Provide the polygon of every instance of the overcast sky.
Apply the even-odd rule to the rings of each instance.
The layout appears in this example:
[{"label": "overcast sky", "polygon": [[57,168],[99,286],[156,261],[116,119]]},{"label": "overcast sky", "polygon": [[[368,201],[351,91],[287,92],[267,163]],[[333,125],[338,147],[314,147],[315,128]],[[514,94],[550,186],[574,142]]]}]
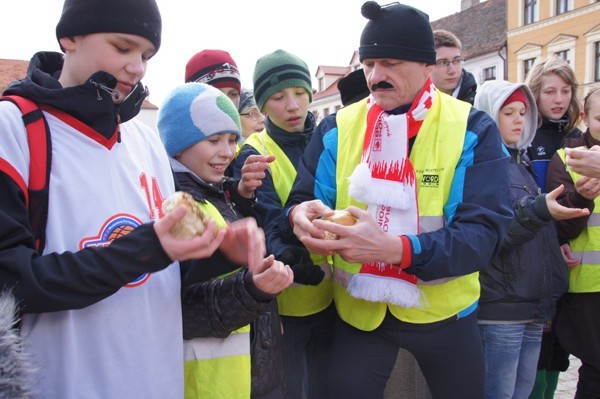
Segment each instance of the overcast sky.
[{"label": "overcast sky", "polygon": [[[261,56],[280,48],[295,54],[307,62],[313,78],[318,65],[347,66],[353,53],[358,48],[359,36],[367,20],[359,13],[364,0],[234,0],[224,1],[180,0],[157,0],[163,19],[162,43],[159,53],[150,61],[147,74],[143,81],[150,89],[150,101],[159,106],[170,89],[183,82],[185,65],[188,59],[197,52],[206,49],[222,49],[230,52],[241,73],[243,86],[251,88],[255,60]],[[55,27],[61,12],[63,0],[0,0],[1,27],[3,31],[0,58],[29,60],[33,53],[40,50],[60,51],[55,36]],[[460,0],[408,0],[403,3],[412,5],[428,13],[432,21],[460,11]],[[388,4],[388,0],[380,0],[380,4]]]}]

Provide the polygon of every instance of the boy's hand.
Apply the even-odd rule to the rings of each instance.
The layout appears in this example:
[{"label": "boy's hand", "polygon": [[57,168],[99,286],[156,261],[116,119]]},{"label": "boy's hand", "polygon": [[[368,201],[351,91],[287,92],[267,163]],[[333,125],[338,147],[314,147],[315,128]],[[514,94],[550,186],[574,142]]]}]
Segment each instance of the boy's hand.
[{"label": "boy's hand", "polygon": [[600,193],[600,179],[586,176],[582,176],[575,184],[575,189],[580,195],[589,200],[594,200]]},{"label": "boy's hand", "polygon": [[163,249],[171,260],[175,260],[182,261],[190,259],[198,259],[210,257],[219,246],[225,237],[225,230],[217,230],[215,222],[211,220],[208,221],[205,231],[200,235],[190,239],[183,239],[177,238],[170,232],[177,222],[183,218],[186,214],[186,210],[184,206],[178,206],[178,207],[154,223],[154,229]]},{"label": "boy's hand", "polygon": [[294,275],[289,266],[285,265],[281,261],[276,261],[273,255],[271,255],[266,258],[262,259],[260,263],[252,267],[248,267],[249,272],[252,275],[254,283],[258,289],[265,293],[273,295],[277,294],[292,284]]},{"label": "boy's hand", "polygon": [[265,170],[269,168],[269,164],[276,159],[274,155],[249,155],[241,169],[241,178],[238,185],[238,193],[245,198],[251,198],[255,190],[262,185],[262,180],[266,175]]},{"label": "boy's hand", "polygon": [[585,208],[571,208],[565,207],[561,205],[557,202],[557,198],[564,189],[564,185],[561,185],[556,188],[550,192],[546,194],[545,198],[547,207],[550,214],[555,220],[564,220],[568,219],[577,218],[589,215],[589,209]]},{"label": "boy's hand", "polygon": [[579,265],[580,264],[580,260],[574,256],[572,252],[569,243],[561,245],[561,251],[564,260],[567,265],[568,268],[571,269]]},{"label": "boy's hand", "polygon": [[219,247],[219,248],[228,259],[235,264],[240,265],[246,265],[251,268],[261,263],[266,253],[265,235],[262,229],[258,227],[254,218],[249,217],[230,223],[225,230],[225,235]]}]

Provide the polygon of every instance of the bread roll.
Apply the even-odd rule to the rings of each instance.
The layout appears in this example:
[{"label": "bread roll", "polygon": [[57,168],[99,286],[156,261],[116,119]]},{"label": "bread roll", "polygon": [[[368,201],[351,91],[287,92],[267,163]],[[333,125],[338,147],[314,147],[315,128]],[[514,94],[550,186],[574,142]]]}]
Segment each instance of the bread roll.
[{"label": "bread roll", "polygon": [[[344,210],[335,210],[333,215],[327,217],[323,217],[322,220],[333,222],[338,224],[346,226],[350,226],[355,224],[356,220],[348,211]],[[335,234],[330,232],[324,231],[325,239],[330,240],[335,240],[339,237]]]},{"label": "bread roll", "polygon": [[208,217],[198,206],[191,195],[185,192],[177,191],[163,202],[162,208],[165,215],[171,212],[180,205],[184,205],[187,211],[185,216],[170,230],[171,234],[178,238],[185,239],[189,239],[202,234],[206,228]]}]

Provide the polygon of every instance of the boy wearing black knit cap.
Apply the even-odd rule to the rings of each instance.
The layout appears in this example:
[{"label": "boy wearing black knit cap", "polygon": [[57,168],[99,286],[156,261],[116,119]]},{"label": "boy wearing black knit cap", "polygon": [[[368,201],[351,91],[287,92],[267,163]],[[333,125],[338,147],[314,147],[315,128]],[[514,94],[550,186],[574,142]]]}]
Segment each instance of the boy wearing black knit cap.
[{"label": "boy wearing black knit cap", "polygon": [[[268,252],[274,254],[277,259],[293,268],[295,285],[283,291],[278,298],[278,304],[284,330],[284,371],[286,398],[327,398],[327,368],[333,313],[331,283],[328,263],[317,265],[313,263],[307,250],[291,234],[286,238],[282,237],[278,228],[281,211],[291,189],[299,162],[315,127],[315,117],[307,110],[313,97],[310,72],[305,62],[295,55],[283,50],[277,50],[258,59],[255,66],[253,79],[255,100],[260,111],[265,114],[265,128],[262,132],[251,135],[245,142],[234,164],[234,176],[240,176],[241,168],[247,158],[252,154],[275,155],[276,159],[272,162],[260,187],[256,191],[260,213],[257,217],[265,230]],[[308,380],[308,388],[303,382]]]},{"label": "boy wearing black knit cap", "polygon": [[[293,234],[314,254],[332,258],[333,293],[337,315],[333,332],[329,378],[330,398],[382,398],[400,349],[405,349],[416,358],[434,398],[479,399],[484,397],[484,363],[477,321],[479,291],[478,270],[488,265],[498,252],[513,216],[507,175],[508,159],[503,151],[498,128],[488,115],[437,90],[430,77],[435,60],[434,38],[427,14],[410,6],[394,3],[382,6],[371,0],[362,6],[362,14],[368,19],[360,39],[359,53],[370,94],[367,98],[345,107],[321,121],[306,149],[279,225],[282,235]],[[332,215],[334,210],[347,210],[357,221],[350,227],[319,219]],[[337,240],[326,239],[326,232],[336,234]]]},{"label": "boy wearing black knit cap", "polygon": [[[33,55],[26,78],[12,83],[4,93],[29,99],[41,107],[41,111],[28,115],[24,120],[42,118],[50,134],[47,153],[36,140],[29,143],[20,110],[9,101],[0,101],[0,131],[4,132],[0,151],[0,290],[11,289],[18,300],[22,317],[21,332],[25,351],[32,364],[31,398],[71,399],[80,398],[183,398],[181,291],[179,260],[209,257],[219,246],[226,255],[232,253],[230,229],[217,232],[212,220],[204,234],[187,240],[175,238],[169,231],[186,213],[182,206],[163,217],[162,201],[174,192],[174,182],[167,155],[157,134],[135,119],[148,92],[141,82],[149,60],[158,51],[161,41],[161,17],[155,0],[66,0],[56,33],[63,54],[48,52]],[[29,176],[36,163],[43,162],[43,155],[51,156],[47,194],[36,192],[33,184],[39,176]],[[46,239],[36,245],[37,229],[32,228],[45,197],[48,218],[42,221]],[[246,239],[260,252],[262,247],[252,238],[259,230],[243,227],[236,238]]]}]

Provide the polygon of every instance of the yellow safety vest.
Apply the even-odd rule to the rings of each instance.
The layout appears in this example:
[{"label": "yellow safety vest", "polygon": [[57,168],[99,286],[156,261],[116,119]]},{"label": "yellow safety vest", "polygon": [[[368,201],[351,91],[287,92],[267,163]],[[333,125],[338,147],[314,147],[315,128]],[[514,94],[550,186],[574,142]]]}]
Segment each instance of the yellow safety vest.
[{"label": "yellow safety vest", "polygon": [[[311,254],[311,258],[315,264],[320,264],[325,276],[324,280],[317,286],[294,284],[277,296],[279,314],[285,316],[294,316],[299,317],[315,314],[327,308],[331,303],[333,299],[331,275],[331,269],[329,265],[323,258]],[[245,141],[244,145],[249,145],[262,155],[274,155],[277,159],[271,163],[269,168],[271,173],[275,190],[279,197],[283,207],[287,200],[297,173],[293,165],[285,153],[269,135],[264,129],[261,133],[254,133]]]},{"label": "yellow safety vest", "polygon": [[[587,221],[587,226],[578,237],[569,242],[573,256],[581,260],[581,264],[569,270],[569,292],[576,293],[583,293],[600,292],[600,197],[594,200],[595,205],[594,209]],[[582,176],[569,169],[567,170],[575,184]],[[565,162],[565,150],[560,148],[557,152],[564,164]]]},{"label": "yellow safety vest", "polygon": [[[417,178],[417,197],[421,232],[433,231],[445,226],[443,209],[448,200],[455,169],[463,149],[467,121],[471,107],[468,103],[452,100],[448,96],[437,91],[436,98],[414,142],[410,156],[410,160],[416,172]],[[418,285],[425,297],[422,307],[407,308],[385,303],[377,303],[354,298],[345,290],[353,274],[359,273],[361,265],[346,262],[338,255],[334,255],[333,261],[334,273],[334,298],[338,313],[343,320],[357,328],[366,331],[371,331],[377,328],[384,319],[387,309],[399,320],[421,324],[435,322],[452,317],[475,306],[479,297],[479,286],[478,273],[431,282],[418,281]],[[361,161],[366,129],[367,110],[366,99],[342,109],[337,113],[338,141],[336,175],[337,193],[336,208],[343,209],[351,205],[365,209],[366,205],[350,197],[348,193],[349,183],[348,178]]]},{"label": "yellow safety vest", "polygon": [[[251,385],[250,332],[250,324],[234,331],[227,338],[200,338],[184,341],[184,390],[186,399],[250,399]],[[197,202],[198,206],[214,220],[219,228],[226,228],[226,222],[218,210],[207,200],[205,203]]]}]

